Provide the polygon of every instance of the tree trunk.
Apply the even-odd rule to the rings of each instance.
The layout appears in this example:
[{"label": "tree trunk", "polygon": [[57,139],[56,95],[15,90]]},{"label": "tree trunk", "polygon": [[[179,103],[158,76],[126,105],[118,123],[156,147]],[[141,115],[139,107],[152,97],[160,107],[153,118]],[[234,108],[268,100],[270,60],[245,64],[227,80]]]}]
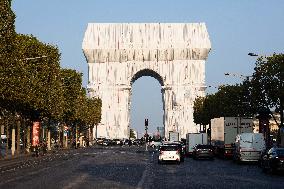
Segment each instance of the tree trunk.
[{"label": "tree trunk", "polygon": [[58,146],[60,146],[60,125],[57,131],[58,136],[56,137],[58,137],[58,141],[57,142]]},{"label": "tree trunk", "polygon": [[51,133],[49,128],[48,130],[47,133],[48,131],[47,136],[47,148],[49,152],[51,149]]},{"label": "tree trunk", "polygon": [[16,151],[15,146],[16,148],[15,143],[15,139],[16,135],[15,137],[16,132],[15,134],[15,128],[12,128],[12,140],[11,153],[13,158],[15,154],[15,149]]},{"label": "tree trunk", "polygon": [[27,133],[26,138],[27,136],[27,142],[26,151],[29,153],[30,152],[31,142],[30,143],[31,135],[31,130],[30,121],[27,126]]},{"label": "tree trunk", "polygon": [[17,145],[16,152],[17,156],[19,156],[21,149],[20,143],[21,135],[21,131],[20,133],[21,129],[21,122],[19,118],[18,117],[16,121],[17,133],[16,132],[17,140]]},{"label": "tree trunk", "polygon": [[65,148],[69,149],[68,148],[68,134],[66,134],[65,137]]},{"label": "tree trunk", "polygon": [[77,146],[78,140],[78,130],[77,125],[76,123],[75,130],[75,135],[76,147],[79,147]]},{"label": "tree trunk", "polygon": [[9,148],[9,142],[10,138],[9,129],[10,131],[8,120],[9,119],[5,118],[6,130],[7,128],[6,133],[7,141],[6,145],[6,149],[5,154],[6,154],[6,158],[8,158]]},{"label": "tree trunk", "polygon": [[93,138],[93,132],[94,126],[90,126],[90,132],[89,141],[89,145],[93,145],[93,140],[94,136]]}]

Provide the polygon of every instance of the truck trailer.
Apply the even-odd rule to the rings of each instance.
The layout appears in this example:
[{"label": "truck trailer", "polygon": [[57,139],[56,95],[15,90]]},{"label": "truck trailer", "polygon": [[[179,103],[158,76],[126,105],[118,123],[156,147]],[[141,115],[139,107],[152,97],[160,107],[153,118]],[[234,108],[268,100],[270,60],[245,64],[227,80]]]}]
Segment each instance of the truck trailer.
[{"label": "truck trailer", "polygon": [[234,149],[234,145],[236,136],[241,133],[252,133],[253,131],[253,122],[252,118],[238,117],[219,117],[221,118],[217,118],[211,119],[211,143],[213,146],[215,155],[217,155],[226,158],[231,158],[233,157]]},{"label": "truck trailer", "polygon": [[254,161],[256,162],[260,160],[261,156],[261,154],[265,151],[266,147],[264,138],[263,133],[241,133],[236,136],[235,147],[234,156],[234,160],[239,162],[243,161],[247,162],[248,161]]},{"label": "truck trailer", "polygon": [[186,136],[186,150],[185,150],[187,155],[192,155],[193,151],[195,146],[199,144],[208,144],[208,142],[207,133],[187,133]]},{"label": "truck trailer", "polygon": [[179,132],[171,131],[169,131],[169,141],[173,141],[172,142],[176,141],[180,141],[179,136]]}]

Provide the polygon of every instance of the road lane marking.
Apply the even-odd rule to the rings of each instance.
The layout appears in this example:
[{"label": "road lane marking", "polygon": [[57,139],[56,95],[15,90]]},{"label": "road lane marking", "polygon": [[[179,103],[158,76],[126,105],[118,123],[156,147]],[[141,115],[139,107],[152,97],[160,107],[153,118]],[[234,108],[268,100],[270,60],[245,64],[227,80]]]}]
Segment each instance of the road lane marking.
[{"label": "road lane marking", "polygon": [[67,186],[63,187],[63,189],[67,189],[74,188],[76,186],[78,186],[85,181],[88,176],[88,174],[84,173],[86,174],[80,175],[78,175],[75,179],[71,179],[74,181],[70,182],[69,182]]},{"label": "road lane marking", "polygon": [[136,188],[138,189],[142,189],[143,187],[143,185],[145,181],[147,175],[148,169],[147,171],[148,167],[146,164],[146,167],[144,171],[143,172],[142,177],[139,182]]}]

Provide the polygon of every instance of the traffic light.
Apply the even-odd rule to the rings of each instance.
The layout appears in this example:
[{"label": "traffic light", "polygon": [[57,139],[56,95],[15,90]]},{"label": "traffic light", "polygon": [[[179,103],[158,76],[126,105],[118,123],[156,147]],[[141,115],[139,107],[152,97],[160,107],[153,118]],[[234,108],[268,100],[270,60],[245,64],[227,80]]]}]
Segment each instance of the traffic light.
[{"label": "traffic light", "polygon": [[148,126],[148,119],[145,119],[145,126]]},{"label": "traffic light", "polygon": [[145,130],[149,129],[148,128],[148,119],[145,119]]}]

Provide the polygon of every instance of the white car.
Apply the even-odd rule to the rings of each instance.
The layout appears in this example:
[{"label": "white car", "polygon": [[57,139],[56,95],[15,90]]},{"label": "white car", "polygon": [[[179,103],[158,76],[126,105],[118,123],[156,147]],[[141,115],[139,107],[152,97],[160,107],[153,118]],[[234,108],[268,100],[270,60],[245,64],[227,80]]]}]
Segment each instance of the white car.
[{"label": "white car", "polygon": [[179,164],[181,160],[181,153],[179,147],[174,145],[162,145],[161,147],[160,145],[159,152],[159,156],[158,163],[161,163],[165,161],[170,161],[177,162]]},{"label": "white car", "polygon": [[150,143],[150,147],[154,148],[158,147],[163,143],[160,141],[153,141]]}]

